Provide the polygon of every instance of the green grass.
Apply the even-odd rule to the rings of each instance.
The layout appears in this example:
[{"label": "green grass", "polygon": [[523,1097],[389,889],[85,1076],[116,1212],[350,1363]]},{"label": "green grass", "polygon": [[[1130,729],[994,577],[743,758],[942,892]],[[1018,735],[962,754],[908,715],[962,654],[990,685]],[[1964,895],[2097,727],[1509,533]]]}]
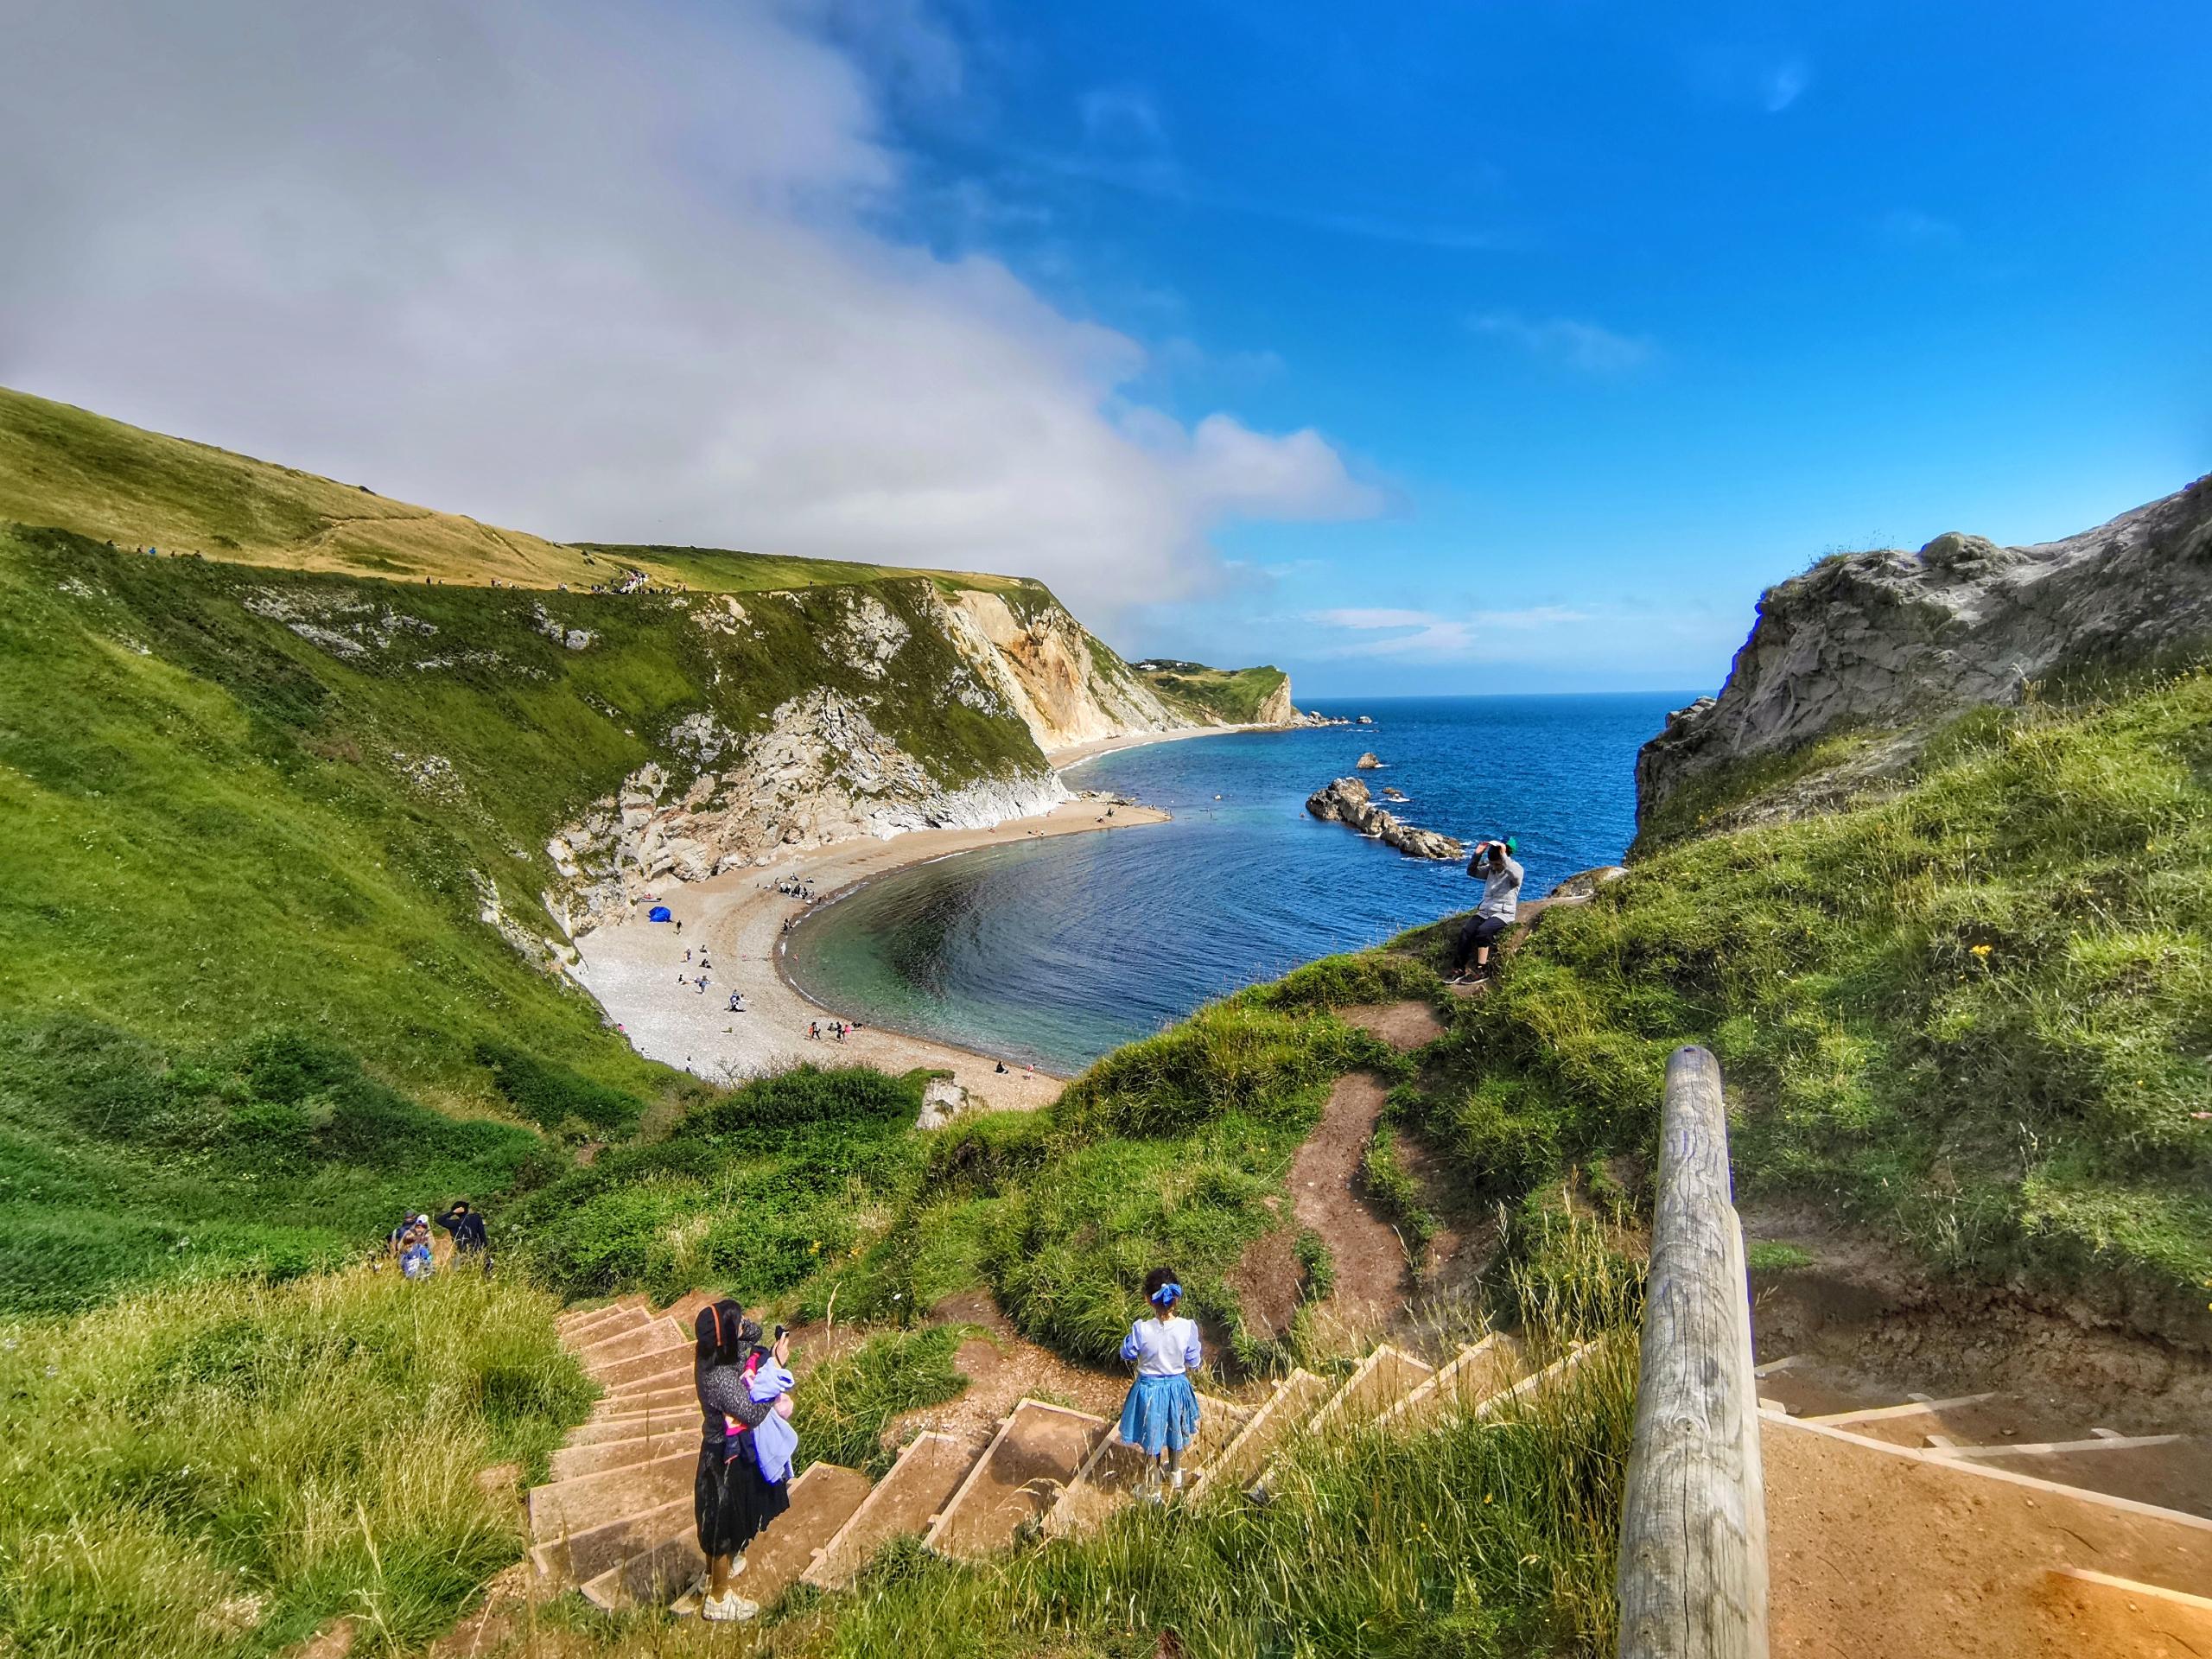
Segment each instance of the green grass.
[{"label": "green grass", "polygon": [[521,1287],[461,1274],[413,1284],[364,1270],[273,1287],[238,1281],[166,1289],[73,1319],[0,1325],[0,1650],[33,1659],[124,1652],[147,1659],[236,1659],[281,1653],[341,1613],[356,1618],[355,1654],[396,1654],[436,1636],[524,1545],[512,1494],[479,1484],[479,1471],[503,1461],[537,1469],[590,1397],[582,1373],[555,1346],[550,1299]]},{"label": "green grass", "polygon": [[1166,699],[1231,724],[1248,724],[1255,721],[1262,706],[1287,683],[1287,677],[1271,665],[1226,671],[1180,662],[1158,670],[1139,671],[1139,677]]},{"label": "green grass", "polygon": [[1022,585],[1020,578],[700,549],[562,543],[387,498],[360,483],[345,483],[134,427],[73,407],[0,386],[0,520],[69,530],[92,540],[258,566],[485,587],[491,581],[549,591],[563,584],[578,591],[610,582],[623,566],[640,567],[658,582],[735,593],[925,575],[957,586],[1001,590]]},{"label": "green grass", "polygon": [[800,1438],[800,1464],[823,1462],[861,1470],[874,1480],[888,1471],[899,1448],[883,1446],[884,1432],[893,1418],[957,1397],[969,1382],[955,1365],[957,1350],[977,1328],[956,1325],[935,1325],[919,1330],[884,1332],[871,1337],[856,1348],[812,1369],[795,1393],[794,1426]]},{"label": "green grass", "polygon": [[1169,1032],[1108,1055],[1044,1111],[969,1116],[929,1135],[912,1130],[925,1077],[807,1068],[744,1087],[688,1115],[655,1144],[612,1149],[515,1203],[507,1214],[515,1247],[549,1282],[574,1295],[643,1289],[664,1298],[708,1282],[799,1317],[836,1317],[905,1327],[947,1295],[984,1287],[1025,1334],[1077,1358],[1110,1361],[1152,1266],[1173,1265],[1198,1314],[1236,1332],[1243,1313],[1227,1280],[1249,1244],[1274,1225],[1289,1163],[1337,1077],[1358,1067],[1400,1074],[1403,1059],[1330,1011],[1395,987],[1433,987],[1426,969],[1376,957],[1337,958],[1210,1007]]},{"label": "green grass", "polygon": [[[1703,836],[1659,849],[1584,906],[1549,913],[1486,997],[1462,1008],[1421,1090],[1420,1125],[1478,1192],[1510,1198],[1573,1165],[1650,1148],[1664,1057],[1679,1042],[1706,1042],[1721,1058],[1740,1117],[1733,1147],[1740,1190],[1752,1198],[1812,1198],[1909,1246],[1943,1273],[2077,1294],[2136,1327],[2201,1344],[2212,1338],[2200,1287],[2212,1277],[2212,1125],[2190,1117],[2212,1097],[2212,673],[2201,669],[2103,691],[2096,702],[1976,711],[1939,736],[1897,798],[1851,810]],[[1434,950],[1439,929],[1401,942],[1417,957]]]},{"label": "green grass", "polygon": [[166,1052],[112,1028],[69,1016],[0,1020],[0,1203],[10,1221],[0,1236],[0,1312],[73,1313],[130,1287],[245,1273],[280,1281],[356,1259],[404,1212],[466,1197],[478,1202],[550,1173],[559,1160],[534,1134],[506,1123],[448,1117],[365,1076],[356,1056],[326,1039],[295,1031],[272,1031],[203,1051]]}]

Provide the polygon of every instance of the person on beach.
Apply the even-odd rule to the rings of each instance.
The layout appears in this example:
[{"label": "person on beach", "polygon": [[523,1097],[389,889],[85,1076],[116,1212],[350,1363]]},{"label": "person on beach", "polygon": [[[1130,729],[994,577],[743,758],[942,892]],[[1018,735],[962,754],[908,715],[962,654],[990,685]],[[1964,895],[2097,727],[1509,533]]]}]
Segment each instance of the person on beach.
[{"label": "person on beach", "polygon": [[772,1349],[760,1347],[760,1328],[735,1301],[724,1300],[700,1311],[695,1320],[695,1389],[702,1412],[702,1446],[695,1477],[695,1525],[699,1546],[709,1566],[704,1582],[698,1586],[701,1616],[711,1622],[744,1621],[758,1616],[759,1605],[738,1593],[734,1582],[745,1571],[745,1551],[762,1530],[789,1507],[788,1484],[766,1481],[750,1437],[775,1410],[773,1395],[765,1402],[753,1399],[752,1377],[771,1358],[779,1370],[788,1364],[788,1337],[779,1337]]},{"label": "person on beach", "polygon": [[1122,1442],[1141,1451],[1152,1463],[1146,1479],[1150,1497],[1164,1502],[1160,1477],[1164,1469],[1167,1491],[1179,1491],[1184,1484],[1179,1455],[1198,1433],[1199,1408],[1186,1372],[1202,1362],[1201,1343],[1196,1322],[1176,1313],[1183,1292],[1169,1269],[1155,1268],[1147,1277],[1144,1288],[1150,1313],[1134,1323],[1120,1351],[1122,1360],[1136,1364],[1135,1379],[1128,1395],[1118,1433]]},{"label": "person on beach", "polygon": [[810,1021],[808,1034],[809,1040],[819,1040],[821,1036],[819,1020]]},{"label": "person on beach", "polygon": [[1522,866],[1516,860],[1516,838],[1510,836],[1478,842],[1467,868],[1468,875],[1484,880],[1484,893],[1477,908],[1463,925],[1456,941],[1452,962],[1453,982],[1464,982],[1488,970],[1492,944],[1514,924],[1523,878]]}]

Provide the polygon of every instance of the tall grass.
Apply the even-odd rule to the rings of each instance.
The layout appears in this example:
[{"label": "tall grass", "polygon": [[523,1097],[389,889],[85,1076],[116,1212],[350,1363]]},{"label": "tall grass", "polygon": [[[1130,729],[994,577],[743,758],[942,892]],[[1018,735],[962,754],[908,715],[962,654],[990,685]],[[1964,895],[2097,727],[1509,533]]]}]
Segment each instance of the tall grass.
[{"label": "tall grass", "polygon": [[523,1543],[514,1495],[478,1478],[501,1461],[539,1468],[566,1424],[581,1416],[591,1390],[552,1335],[550,1299],[522,1287],[460,1274],[417,1283],[363,1269],[271,1287],[232,1280],[131,1297],[78,1319],[13,1322],[0,1328],[0,1649],[34,1659],[125,1653],[150,1659],[201,1659],[276,1652],[342,1612],[357,1618],[357,1652],[396,1652],[438,1633]]},{"label": "tall grass", "polygon": [[1743,1119],[1734,1143],[1738,1181],[1750,1195],[1812,1197],[1901,1239],[1946,1271],[2082,1292],[2142,1328],[2212,1343],[2198,1285],[2212,1274],[2212,1125],[2193,1119],[2212,1091],[2212,672],[2199,669],[2100,692],[2100,702],[1976,711],[1942,734],[1900,793],[1849,810],[1711,835],[1657,851],[1581,907],[1548,914],[1487,996],[1461,1010],[1417,1090],[1405,1093],[1409,1113],[1483,1196],[1514,1199],[1569,1166],[1649,1149],[1665,1055],[1681,1041],[1705,1041],[1720,1056]]}]

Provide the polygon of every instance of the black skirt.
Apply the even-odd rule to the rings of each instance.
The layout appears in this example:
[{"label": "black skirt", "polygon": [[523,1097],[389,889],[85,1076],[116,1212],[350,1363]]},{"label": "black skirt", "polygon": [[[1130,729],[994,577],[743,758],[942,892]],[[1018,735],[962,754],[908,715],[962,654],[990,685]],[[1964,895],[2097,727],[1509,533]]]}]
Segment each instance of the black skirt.
[{"label": "black skirt", "polygon": [[789,1508],[788,1482],[772,1484],[765,1479],[750,1441],[741,1436],[729,1443],[730,1456],[725,1460],[722,1446],[703,1444],[695,1479],[695,1517],[699,1547],[709,1558],[741,1554],[773,1519]]}]

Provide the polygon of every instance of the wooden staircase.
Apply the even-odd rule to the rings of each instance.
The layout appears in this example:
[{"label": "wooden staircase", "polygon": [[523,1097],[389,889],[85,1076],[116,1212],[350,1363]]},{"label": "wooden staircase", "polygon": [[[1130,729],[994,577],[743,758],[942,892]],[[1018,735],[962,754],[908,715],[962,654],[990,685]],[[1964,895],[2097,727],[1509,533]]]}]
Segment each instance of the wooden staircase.
[{"label": "wooden staircase", "polygon": [[[1041,1400],[1020,1400],[981,1450],[944,1433],[923,1433],[908,1444],[880,1483],[847,1468],[816,1463],[793,1479],[791,1506],[753,1545],[736,1587],[766,1606],[798,1581],[828,1589],[849,1584],[886,1543],[906,1535],[944,1554],[972,1559],[1007,1549],[1025,1535],[1068,1536],[1085,1532],[1145,1494],[1146,1463],[1104,1419]],[[708,1299],[696,1293],[658,1313],[639,1296],[561,1317],[560,1338],[607,1392],[552,1459],[550,1479],[529,1492],[530,1556],[544,1591],[573,1588],[601,1609],[674,1604],[681,1610],[706,1564],[696,1544],[691,1495],[699,1445],[690,1321]],[[1466,1347],[1439,1370],[1385,1344],[1334,1380],[1297,1370],[1255,1407],[1202,1395],[1200,1438],[1185,1459],[1187,1498],[1211,1490],[1264,1489],[1285,1446],[1328,1428],[1409,1414],[1417,1421],[1453,1408],[1486,1412],[1557,1374],[1574,1358],[1531,1374],[1517,1345],[1496,1335]]]},{"label": "wooden staircase", "polygon": [[[1944,1630],[1943,1656],[2063,1654],[2087,1659],[2212,1653],[2212,1434],[2122,1434],[2103,1426],[2074,1422],[2005,1392],[1869,1400],[1863,1384],[1796,1356],[1759,1365],[1756,1374],[1766,1469],[1774,1650],[1891,1656],[1901,1631]],[[1872,1555],[1891,1568],[1872,1575],[1851,1570]]]}]

